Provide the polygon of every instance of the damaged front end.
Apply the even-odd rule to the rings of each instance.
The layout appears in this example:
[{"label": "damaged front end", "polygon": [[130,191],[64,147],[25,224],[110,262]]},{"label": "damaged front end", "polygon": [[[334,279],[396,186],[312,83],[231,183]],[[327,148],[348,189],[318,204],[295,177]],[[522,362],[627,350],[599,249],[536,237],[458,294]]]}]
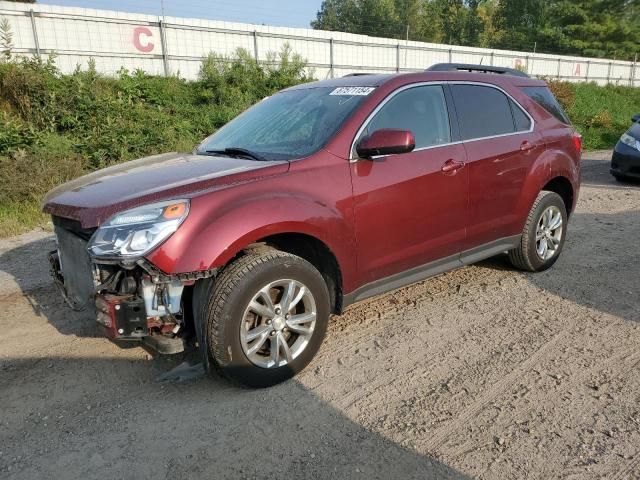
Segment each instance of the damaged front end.
[{"label": "damaged front end", "polygon": [[92,263],[96,277],[94,284],[101,280],[95,287],[94,305],[97,323],[106,337],[120,341],[142,341],[161,353],[169,354],[184,351],[184,342],[188,329],[183,296],[184,289],[194,282],[184,282],[178,278],[153,276],[141,266],[143,261],[132,265]]},{"label": "damaged front end", "polygon": [[[168,275],[158,270],[141,255],[150,250],[137,238],[142,231],[148,244],[153,248],[159,243],[153,234],[164,234],[160,241],[167,237],[167,221],[159,222],[157,218],[144,218],[144,212],[131,211],[136,221],[136,228],[131,228],[131,223],[120,222],[97,229],[85,229],[76,221],[54,216],[53,220],[58,249],[49,254],[51,274],[67,303],[75,310],[87,312],[95,318],[104,335],[118,343],[127,342],[142,342],[161,353],[169,354],[182,352],[185,347],[185,342],[193,338],[195,333],[190,305],[192,287],[197,280],[214,276],[216,269],[176,275]],[[176,203],[167,205],[153,206],[163,215],[175,219]],[[173,208],[174,212],[165,213],[168,208]],[[174,232],[179,222],[174,222]],[[122,213],[114,219],[122,218]]]}]

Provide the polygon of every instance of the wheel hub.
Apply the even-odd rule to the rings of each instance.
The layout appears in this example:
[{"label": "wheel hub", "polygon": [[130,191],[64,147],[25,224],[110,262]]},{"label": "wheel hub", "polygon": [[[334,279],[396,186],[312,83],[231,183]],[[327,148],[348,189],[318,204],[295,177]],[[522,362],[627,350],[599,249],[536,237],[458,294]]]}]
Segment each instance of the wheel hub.
[{"label": "wheel hub", "polygon": [[276,316],[272,321],[272,326],[274,330],[279,331],[283,330],[285,328],[286,324],[284,318],[281,316]]}]

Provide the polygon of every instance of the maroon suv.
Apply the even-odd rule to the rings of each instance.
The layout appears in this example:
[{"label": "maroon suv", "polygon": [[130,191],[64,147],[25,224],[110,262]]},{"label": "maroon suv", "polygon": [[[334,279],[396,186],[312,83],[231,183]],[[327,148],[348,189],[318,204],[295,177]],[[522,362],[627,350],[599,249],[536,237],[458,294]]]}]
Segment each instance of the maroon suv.
[{"label": "maroon suv", "polygon": [[71,306],[91,312],[107,336],[118,341],[142,341],[163,353],[182,351],[185,344],[199,345],[207,369],[214,367],[233,380],[249,386],[269,386],[290,378],[310,362],[323,340],[330,314],[340,314],[347,305],[504,252],[516,268],[540,272],[556,262],[565,241],[568,218],[575,205],[579,188],[581,139],[544,83],[513,70],[477,66],[445,64],[420,73],[389,75],[358,75],[295,86],[263,100],[205,140],[191,154],[167,153],[118,165],[84,176],[52,190],[45,199],[44,210],[52,215],[59,248],[50,255],[53,277]]}]

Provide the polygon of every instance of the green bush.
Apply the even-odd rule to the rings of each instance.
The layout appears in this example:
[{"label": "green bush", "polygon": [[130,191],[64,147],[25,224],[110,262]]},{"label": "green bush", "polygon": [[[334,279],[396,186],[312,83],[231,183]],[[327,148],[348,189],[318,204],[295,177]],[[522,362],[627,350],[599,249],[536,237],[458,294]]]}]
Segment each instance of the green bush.
[{"label": "green bush", "polygon": [[37,135],[36,131],[32,125],[28,125],[19,119],[11,115],[7,112],[0,112],[0,152],[5,152],[13,154],[22,149],[26,149],[34,143]]},{"label": "green bush", "polygon": [[569,84],[573,91],[574,97],[573,103],[567,107],[567,112],[575,127],[583,135],[583,142],[585,150],[602,149],[612,149],[622,133],[628,129],[631,123],[631,117],[635,114],[640,113],[640,88],[610,85],[602,87],[592,83]]},{"label": "green bush", "polygon": [[204,59],[199,72],[198,93],[200,102],[204,104],[212,104],[219,106],[219,114],[215,119],[213,127],[218,128],[226,123],[236,115],[258,101],[270,95],[279,90],[313,79],[305,73],[306,62],[298,55],[292,53],[289,46],[285,45],[279,55],[269,54],[266,66],[259,64],[247,50],[238,49],[234,58],[230,59],[212,53]]},{"label": "green bush", "polygon": [[197,143],[251,105],[280,89],[312,79],[305,73],[306,63],[287,46],[277,55],[271,55],[266,65],[258,64],[245,50],[239,50],[231,57],[209,55],[203,62],[198,81],[151,76],[139,71],[121,70],[116,79],[97,74],[93,61],[88,68],[64,76],[56,67],[54,57],[29,59],[12,57],[0,62],[0,235],[12,234],[30,228],[44,219],[38,212],[37,206],[46,191],[58,184],[85,173],[114,163],[168,151],[190,151]]}]

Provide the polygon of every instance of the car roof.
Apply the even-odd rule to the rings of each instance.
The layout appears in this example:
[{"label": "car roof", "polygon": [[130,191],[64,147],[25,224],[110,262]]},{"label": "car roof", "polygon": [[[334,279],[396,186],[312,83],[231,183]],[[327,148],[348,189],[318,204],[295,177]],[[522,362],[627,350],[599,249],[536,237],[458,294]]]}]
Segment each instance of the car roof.
[{"label": "car roof", "polygon": [[520,87],[531,86],[546,86],[545,82],[537,79],[506,74],[485,73],[458,71],[421,71],[421,72],[386,74],[352,74],[334,79],[330,79],[301,84],[286,89],[293,90],[313,88],[333,88],[345,86],[362,86],[377,87],[391,81],[400,85],[418,82],[439,81],[452,81],[479,82],[503,86],[507,84]]}]

